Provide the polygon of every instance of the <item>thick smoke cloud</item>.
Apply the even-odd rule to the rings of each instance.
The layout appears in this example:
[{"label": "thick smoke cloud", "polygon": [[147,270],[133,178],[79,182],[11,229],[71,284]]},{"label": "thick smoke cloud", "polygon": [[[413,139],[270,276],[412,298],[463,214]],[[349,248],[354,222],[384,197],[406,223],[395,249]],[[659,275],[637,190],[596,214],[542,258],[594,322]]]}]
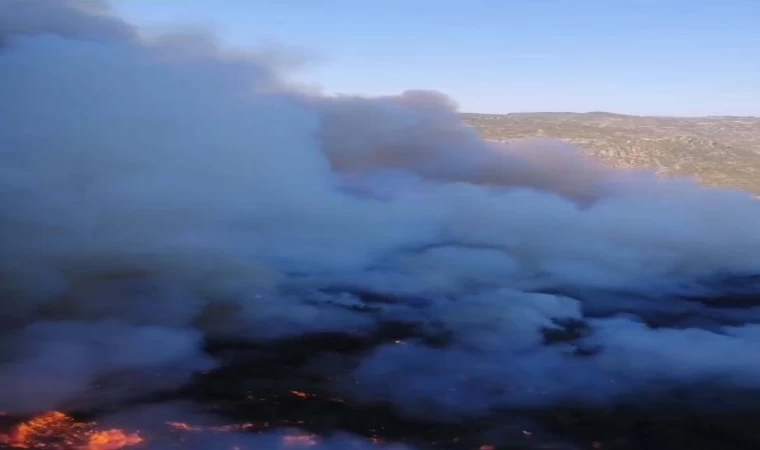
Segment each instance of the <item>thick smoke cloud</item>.
[{"label": "thick smoke cloud", "polygon": [[66,38],[88,40],[119,40],[130,39],[136,36],[134,28],[125,22],[107,15],[109,11],[108,4],[101,0],[6,0],[0,6],[0,43],[11,38],[21,36],[34,36],[44,34],[58,35]]},{"label": "thick smoke cloud", "polygon": [[[688,181],[664,182],[647,175],[612,173],[562,143],[541,142],[506,145],[485,142],[459,121],[454,104],[441,94],[416,90],[386,98],[318,97],[287,88],[268,58],[227,53],[208,39],[184,35],[146,38],[98,2],[10,0],[0,6],[0,227],[3,346],[0,355],[0,410],[26,412],[115,397],[104,394],[103,379],[154,391],[214,364],[202,350],[205,337],[265,340],[328,331],[363,334],[385,321],[408,321],[445,344],[434,345],[424,339],[379,348],[357,360],[354,375],[363,387],[352,395],[389,401],[410,414],[478,415],[500,407],[614,400],[622,395],[706,382],[758,389],[760,370],[757,310],[723,310],[676,296],[708,294],[711,277],[753,275],[760,271],[760,206],[747,194],[703,189]],[[654,328],[653,321],[687,315],[695,322]],[[393,299],[376,305],[361,292]],[[158,371],[172,376],[146,377]]]}]

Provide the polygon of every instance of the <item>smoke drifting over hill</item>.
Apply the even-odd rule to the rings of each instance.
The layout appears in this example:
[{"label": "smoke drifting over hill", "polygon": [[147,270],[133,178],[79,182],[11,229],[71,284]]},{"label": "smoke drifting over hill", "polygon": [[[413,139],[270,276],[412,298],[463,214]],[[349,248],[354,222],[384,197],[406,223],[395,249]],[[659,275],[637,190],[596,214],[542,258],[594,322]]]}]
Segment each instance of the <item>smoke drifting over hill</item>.
[{"label": "smoke drifting over hill", "polygon": [[665,182],[646,175],[609,172],[563,143],[545,142],[505,145],[485,142],[461,122],[452,101],[437,92],[415,91],[384,98],[322,97],[288,88],[271,58],[228,53],[208,39],[190,35],[146,36],[95,1],[10,1],[0,4],[0,228],[2,298],[0,364],[0,410],[25,413],[85,404],[92,406],[169,387],[217,364],[204,350],[204,341],[216,339],[263,341],[324,332],[369,335],[381,324],[403,322],[421,329],[419,339],[379,347],[348,362],[361,391],[336,385],[334,389],[359,400],[386,400],[406,414],[446,418],[483,415],[496,408],[615,401],[625,396],[705,383],[760,388],[760,328],[756,308],[729,310],[697,299],[714,293],[716,277],[760,274],[760,205],[745,193],[702,189],[689,182]]}]

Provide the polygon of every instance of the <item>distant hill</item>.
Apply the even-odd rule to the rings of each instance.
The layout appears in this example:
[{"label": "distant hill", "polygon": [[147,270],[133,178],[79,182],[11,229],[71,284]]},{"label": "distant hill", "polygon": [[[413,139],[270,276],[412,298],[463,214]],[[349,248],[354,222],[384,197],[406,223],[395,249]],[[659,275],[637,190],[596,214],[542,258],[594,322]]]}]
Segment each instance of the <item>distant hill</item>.
[{"label": "distant hill", "polygon": [[489,140],[508,141],[536,138],[558,139],[578,145],[583,151],[600,158],[611,167],[622,169],[652,169],[664,176],[693,176],[708,186],[725,187],[746,190],[760,195],[760,117],[735,117],[723,116],[692,118],[633,116],[603,112],[580,113],[549,112],[545,113],[483,114],[463,113],[465,121]]}]

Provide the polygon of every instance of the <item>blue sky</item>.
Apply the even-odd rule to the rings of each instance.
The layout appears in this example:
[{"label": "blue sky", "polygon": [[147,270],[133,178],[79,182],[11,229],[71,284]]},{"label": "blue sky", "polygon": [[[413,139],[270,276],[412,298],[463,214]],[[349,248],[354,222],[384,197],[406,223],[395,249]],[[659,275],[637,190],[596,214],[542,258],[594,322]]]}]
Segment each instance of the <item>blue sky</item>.
[{"label": "blue sky", "polygon": [[760,115],[760,0],[185,0],[116,0],[117,9],[132,21],[156,28],[175,23],[206,26],[217,32],[225,43],[238,47],[273,43],[307,50],[317,58],[298,72],[294,78],[321,86],[326,92],[371,95],[397,93],[407,89],[436,89],[452,96],[464,111],[485,112],[556,111],[607,111],[638,114],[684,115]]}]

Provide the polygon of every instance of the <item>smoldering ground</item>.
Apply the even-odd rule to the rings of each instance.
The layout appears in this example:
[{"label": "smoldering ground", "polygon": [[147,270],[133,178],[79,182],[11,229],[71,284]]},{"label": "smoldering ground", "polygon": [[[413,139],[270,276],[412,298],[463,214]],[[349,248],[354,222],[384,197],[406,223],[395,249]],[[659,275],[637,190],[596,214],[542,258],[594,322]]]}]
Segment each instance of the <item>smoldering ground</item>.
[{"label": "smoldering ground", "polygon": [[0,409],[17,414],[78,405],[96,408],[131,395],[171,389],[221,362],[205,348],[214,339],[262,343],[326,333],[368,338],[390,324],[404,324],[416,330],[401,346],[391,342],[353,353],[332,369],[321,355],[313,355],[322,371],[345,370],[362,388],[326,387],[361,402],[386,402],[410,417],[478,418],[503,408],[607,404],[692,386],[752,389],[760,387],[758,308],[752,299],[737,308],[719,300],[726,277],[745,279],[760,272],[760,205],[746,193],[704,189],[689,181],[663,181],[647,174],[613,173],[562,142],[499,144],[484,141],[460,121],[453,101],[436,92],[416,91],[380,98],[319,96],[289,87],[272,55],[229,53],[206,35],[148,36],[97,1],[10,0],[0,4],[0,229],[3,340],[0,356]]}]

